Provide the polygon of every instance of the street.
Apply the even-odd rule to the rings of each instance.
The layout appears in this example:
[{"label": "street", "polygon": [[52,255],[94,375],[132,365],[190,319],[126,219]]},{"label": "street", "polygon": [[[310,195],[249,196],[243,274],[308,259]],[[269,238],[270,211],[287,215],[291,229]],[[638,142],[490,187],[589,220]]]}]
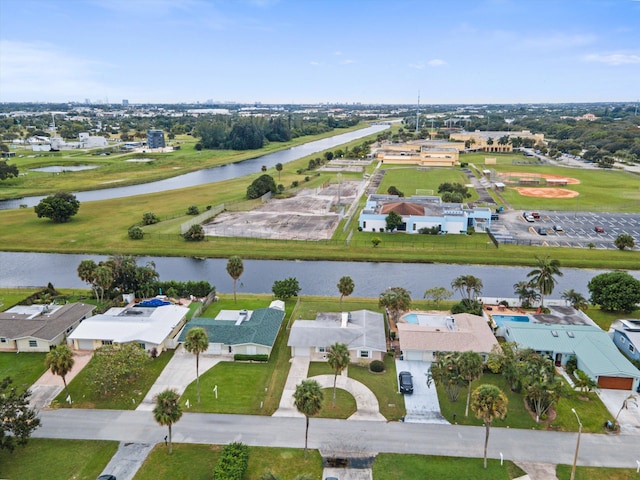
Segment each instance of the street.
[{"label": "street", "polygon": [[[485,428],[432,424],[413,424],[398,422],[368,422],[327,419],[310,419],[309,447],[327,450],[352,450],[355,445],[359,451],[478,457],[482,456]],[[179,422],[173,426],[173,440],[177,443],[222,444],[237,441],[253,446],[269,446],[303,448],[305,420],[300,418],[185,413]],[[164,441],[167,429],[156,424],[150,412],[138,411],[59,409],[39,412],[43,426],[34,432],[34,437],[47,438],[114,440],[126,442],[155,443]],[[501,452],[507,460],[559,464],[571,464],[578,434],[570,433],[498,428],[492,428],[489,443],[489,457],[499,458]],[[633,435],[582,434],[578,465],[636,468],[640,457],[640,437]]]}]

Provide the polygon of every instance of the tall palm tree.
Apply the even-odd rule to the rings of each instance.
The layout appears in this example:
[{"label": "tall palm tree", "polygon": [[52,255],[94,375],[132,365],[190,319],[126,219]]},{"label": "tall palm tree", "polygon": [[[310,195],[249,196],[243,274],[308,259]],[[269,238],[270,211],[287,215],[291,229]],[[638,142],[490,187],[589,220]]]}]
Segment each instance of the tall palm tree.
[{"label": "tall palm tree", "polygon": [[482,280],[472,275],[463,275],[456,278],[452,281],[451,286],[454,290],[458,290],[463,297],[466,294],[467,299],[470,301],[475,297],[481,294],[483,286]]},{"label": "tall palm tree", "polygon": [[471,351],[467,351],[459,354],[457,361],[458,370],[463,379],[468,383],[468,391],[465,412],[465,417],[469,416],[468,415],[471,392],[471,383],[482,375],[484,366],[482,357],[479,353]]},{"label": "tall palm tree", "polygon": [[226,267],[227,271],[234,281],[233,291],[234,293],[234,305],[236,302],[236,286],[237,280],[242,274],[244,269],[243,262],[238,256],[233,256],[229,258],[229,259]]},{"label": "tall palm tree", "polygon": [[156,404],[153,409],[153,415],[156,422],[162,426],[168,426],[169,450],[170,455],[172,452],[172,425],[180,419],[182,415],[182,409],[178,402],[179,400],[179,395],[172,390],[165,390],[157,395],[155,400]]},{"label": "tall palm tree", "polygon": [[583,311],[588,309],[588,303],[585,297],[581,293],[577,292],[573,289],[569,289],[564,291],[561,295],[561,298],[571,305],[574,309]]},{"label": "tall palm tree", "polygon": [[197,392],[197,400],[200,404],[199,370],[199,354],[207,350],[209,346],[209,340],[205,330],[199,326],[188,331],[184,345],[185,350],[196,355]]},{"label": "tall palm tree", "polygon": [[308,379],[302,381],[296,388],[293,396],[295,405],[298,411],[304,415],[306,419],[305,442],[305,459],[307,456],[309,418],[319,413],[322,407],[323,397],[323,393],[321,388],[317,381]]},{"label": "tall palm tree", "polygon": [[535,287],[532,281],[520,281],[514,284],[514,293],[518,296],[520,303],[523,308],[530,308],[533,303],[540,299],[540,295],[536,292]]},{"label": "tall palm tree", "polygon": [[278,181],[280,181],[280,178],[281,172],[283,169],[283,164],[281,163],[277,163],[275,166],[275,168],[278,173]]},{"label": "tall palm tree", "polygon": [[340,300],[340,311],[342,311],[342,301],[344,296],[348,296],[352,294],[355,286],[353,281],[351,277],[347,276],[340,277],[337,287],[341,295]]},{"label": "tall palm tree", "polygon": [[490,429],[493,420],[497,418],[505,418],[507,411],[508,400],[505,395],[497,386],[489,384],[483,384],[474,390],[472,397],[473,399],[471,407],[477,418],[483,420],[486,430],[484,448],[484,468],[487,469],[487,451]]},{"label": "tall palm tree", "polygon": [[335,405],[336,401],[336,388],[337,376],[346,369],[350,361],[350,355],[347,344],[337,342],[331,346],[329,351],[327,354],[327,362],[334,372],[333,404]]},{"label": "tall palm tree", "polygon": [[61,344],[46,354],[45,361],[46,367],[55,375],[61,376],[68,398],[70,399],[70,395],[66,381],[66,376],[71,370],[75,362],[71,349],[65,344]]},{"label": "tall palm tree", "polygon": [[556,259],[551,259],[548,255],[543,258],[536,256],[536,268],[527,274],[527,277],[532,277],[532,283],[535,285],[539,292],[541,297],[541,307],[544,307],[544,296],[552,293],[557,281],[555,277],[558,276],[563,276],[563,274],[560,270],[560,261]]}]

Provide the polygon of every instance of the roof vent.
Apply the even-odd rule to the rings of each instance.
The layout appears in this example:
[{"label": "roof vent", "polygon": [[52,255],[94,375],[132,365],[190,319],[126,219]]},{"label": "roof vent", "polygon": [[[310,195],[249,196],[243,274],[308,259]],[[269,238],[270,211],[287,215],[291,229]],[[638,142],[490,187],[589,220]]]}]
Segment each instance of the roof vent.
[{"label": "roof vent", "polygon": [[558,332],[554,330],[551,331],[552,336],[557,337],[558,337]]},{"label": "roof vent", "polygon": [[568,337],[573,338],[575,338],[574,332],[572,331],[568,331],[566,332],[568,336]]}]

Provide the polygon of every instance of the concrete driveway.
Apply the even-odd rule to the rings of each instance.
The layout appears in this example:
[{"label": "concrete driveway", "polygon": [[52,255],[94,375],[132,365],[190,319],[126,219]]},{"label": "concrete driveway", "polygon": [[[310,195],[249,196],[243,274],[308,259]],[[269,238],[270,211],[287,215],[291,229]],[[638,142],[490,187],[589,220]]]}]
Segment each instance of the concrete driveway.
[{"label": "concrete driveway", "polygon": [[413,377],[414,393],[410,395],[404,395],[405,405],[406,411],[405,422],[412,423],[425,423],[448,424],[450,423],[442,417],[441,413],[435,385],[434,382],[427,386],[427,373],[431,365],[431,362],[400,360],[396,359],[396,372],[409,371]]},{"label": "concrete driveway", "polygon": [[[137,409],[143,411],[152,411],[155,404],[154,399],[158,394],[167,389],[171,389],[182,395],[189,384],[196,380],[196,360],[195,355],[186,351],[181,343],[177,348],[173,357],[159,376]],[[213,356],[200,354],[199,363],[199,375],[201,376],[208,370],[221,361],[227,361],[226,357],[218,356]]]},{"label": "concrete driveway", "polygon": [[[48,407],[53,400],[57,397],[64,388],[62,377],[55,375],[48,369],[30,388],[32,395],[30,398],[30,408],[39,409]],[[93,355],[93,351],[78,350],[73,352],[74,364],[71,370],[65,377],[67,384],[88,364]]]},{"label": "concrete driveway", "polygon": [[[617,422],[620,424],[620,432],[630,434],[640,435],[640,394],[625,390],[599,389],[597,392],[600,398],[610,413],[612,421],[619,414]],[[635,400],[629,400],[626,404],[627,408],[622,408],[625,400],[633,394],[635,395]]]},{"label": "concrete driveway", "polygon": [[111,459],[101,474],[109,474],[113,475],[119,480],[132,480],[137,472],[155,445],[146,443],[139,443],[121,442],[116,453]]}]

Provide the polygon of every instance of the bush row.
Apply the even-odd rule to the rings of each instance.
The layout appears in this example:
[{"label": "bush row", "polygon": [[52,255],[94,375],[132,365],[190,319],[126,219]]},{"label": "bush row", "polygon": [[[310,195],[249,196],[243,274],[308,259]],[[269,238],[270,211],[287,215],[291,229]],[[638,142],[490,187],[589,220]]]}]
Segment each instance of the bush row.
[{"label": "bush row", "polygon": [[248,466],[249,450],[248,446],[238,442],[234,442],[224,447],[215,467],[213,476],[214,480],[242,480]]},{"label": "bush row", "polygon": [[234,356],[234,360],[239,361],[248,361],[267,362],[268,360],[268,355],[264,354],[255,354],[251,355],[247,354],[235,354]]}]

